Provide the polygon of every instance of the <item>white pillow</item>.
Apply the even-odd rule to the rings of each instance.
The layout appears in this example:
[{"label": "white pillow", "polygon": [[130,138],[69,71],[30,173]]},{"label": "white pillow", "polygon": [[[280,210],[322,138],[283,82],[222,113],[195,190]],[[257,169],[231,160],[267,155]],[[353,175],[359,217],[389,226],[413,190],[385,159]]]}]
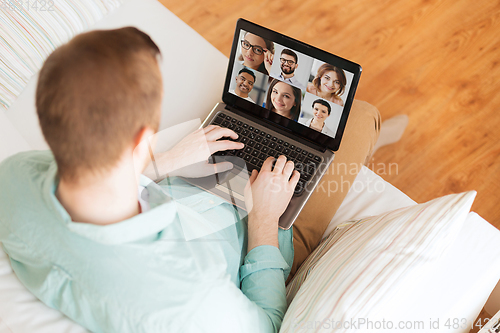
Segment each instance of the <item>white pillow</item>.
[{"label": "white pillow", "polygon": [[459,194],[448,195],[425,203],[400,209],[377,216],[347,222],[338,226],[305,261],[287,287],[287,298],[289,305],[280,332],[311,331],[317,332],[326,331],[345,331],[355,329],[351,325],[355,319],[368,318],[377,311],[377,307],[390,298],[404,279],[421,272],[434,261],[442,256],[445,250],[452,244],[459,232],[474,200],[476,192],[472,191]]},{"label": "white pillow", "polygon": [[0,1],[1,6],[0,13],[0,62],[2,66],[0,73],[0,108],[6,110],[27,85],[31,76],[38,72],[46,58],[53,50],[67,41],[75,35],[87,29],[109,12],[119,6],[124,0],[87,0],[19,1]]}]

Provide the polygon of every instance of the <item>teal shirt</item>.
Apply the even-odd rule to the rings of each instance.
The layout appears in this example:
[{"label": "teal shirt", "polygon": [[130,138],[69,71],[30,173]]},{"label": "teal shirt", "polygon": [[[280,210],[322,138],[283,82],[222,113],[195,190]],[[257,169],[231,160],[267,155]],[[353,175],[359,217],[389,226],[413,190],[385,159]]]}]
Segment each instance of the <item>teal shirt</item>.
[{"label": "teal shirt", "polygon": [[285,282],[293,260],[292,231],[279,230],[280,249],[270,246],[259,246],[246,254],[247,239],[246,221],[241,212],[223,200],[189,185],[176,178],[156,184],[142,175],[141,184],[145,189],[140,195],[150,203],[149,210],[122,222],[104,226],[73,222],[55,196],[58,183],[56,164],[51,152],[24,152],[0,163],[0,239],[16,274],[24,285],[44,303],[58,310],[93,332],[253,332],[278,332],[286,309]]}]

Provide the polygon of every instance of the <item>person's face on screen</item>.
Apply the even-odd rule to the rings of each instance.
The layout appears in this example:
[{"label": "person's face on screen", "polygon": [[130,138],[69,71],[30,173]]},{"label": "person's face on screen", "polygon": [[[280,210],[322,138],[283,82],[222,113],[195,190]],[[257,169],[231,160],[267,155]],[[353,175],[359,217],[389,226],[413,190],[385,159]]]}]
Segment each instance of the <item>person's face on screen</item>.
[{"label": "person's face on screen", "polygon": [[280,60],[281,64],[281,69],[284,74],[290,74],[294,73],[295,69],[297,68],[297,64],[294,57],[290,55],[286,54],[281,54]]},{"label": "person's face on screen", "polygon": [[254,83],[254,79],[249,73],[241,72],[236,78],[236,86],[239,91],[245,94],[248,94],[253,88]]},{"label": "person's face on screen", "polygon": [[328,108],[322,104],[316,103],[313,106],[313,115],[316,120],[322,123],[323,122],[324,122],[329,115],[328,112]]},{"label": "person's face on screen", "polygon": [[292,86],[282,82],[278,82],[273,88],[271,94],[271,100],[275,110],[281,112],[285,112],[290,111],[295,104],[295,98],[293,92]]},{"label": "person's face on screen", "polygon": [[[241,47],[241,50],[245,66],[251,68],[255,70],[261,65],[264,60],[264,52],[266,49],[266,44],[263,38],[250,33],[247,33],[244,37],[244,41],[246,41],[249,45],[254,47],[250,47],[247,49],[243,48],[245,47]],[[255,46],[264,51],[260,54],[256,54],[254,51]],[[261,52],[256,52],[259,53]]]},{"label": "person's face on screen", "polygon": [[340,88],[340,81],[338,80],[338,76],[336,72],[334,71],[328,71],[321,77],[320,86],[321,91],[325,93],[336,93]]}]

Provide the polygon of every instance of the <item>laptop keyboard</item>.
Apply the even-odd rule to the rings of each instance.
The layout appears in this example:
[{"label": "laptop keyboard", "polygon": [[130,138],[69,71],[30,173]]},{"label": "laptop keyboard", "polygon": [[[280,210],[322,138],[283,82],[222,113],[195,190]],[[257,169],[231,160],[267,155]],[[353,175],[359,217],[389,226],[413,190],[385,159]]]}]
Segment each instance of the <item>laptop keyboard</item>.
[{"label": "laptop keyboard", "polygon": [[219,156],[235,156],[240,158],[245,161],[249,174],[255,169],[260,170],[265,160],[270,156],[277,158],[281,155],[285,155],[287,159],[294,161],[294,169],[300,173],[300,179],[295,189],[294,194],[298,196],[302,194],[306,185],[311,179],[321,162],[321,158],[310,151],[300,148],[289,142],[283,140],[265,131],[254,127],[242,121],[220,112],[211,123],[213,124],[228,128],[232,130],[238,134],[238,139],[231,141],[241,142],[245,144],[245,148],[238,150],[232,150],[216,152],[212,155]]}]

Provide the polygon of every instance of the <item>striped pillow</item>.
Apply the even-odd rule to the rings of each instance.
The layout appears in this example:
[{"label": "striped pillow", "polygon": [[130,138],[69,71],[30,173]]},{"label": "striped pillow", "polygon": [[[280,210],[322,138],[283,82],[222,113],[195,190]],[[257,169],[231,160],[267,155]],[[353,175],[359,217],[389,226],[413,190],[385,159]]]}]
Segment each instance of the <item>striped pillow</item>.
[{"label": "striped pillow", "polygon": [[287,300],[289,304],[280,332],[292,332],[305,330],[313,332],[330,331],[341,332],[350,329],[345,323],[356,318],[367,318],[376,311],[378,306],[396,292],[398,286],[403,280],[442,256],[445,250],[453,243],[465,220],[477,192],[472,191],[459,194],[448,195],[425,203],[400,209],[377,216],[347,222],[340,225],[326,238],[319,245],[303,264],[287,287]]},{"label": "striped pillow", "polygon": [[32,76],[39,70],[48,56],[53,50],[67,41],[75,35],[87,29],[103,17],[110,11],[119,6],[124,0],[57,0],[51,1],[29,0],[0,0],[0,109],[6,110],[23,90]]}]

